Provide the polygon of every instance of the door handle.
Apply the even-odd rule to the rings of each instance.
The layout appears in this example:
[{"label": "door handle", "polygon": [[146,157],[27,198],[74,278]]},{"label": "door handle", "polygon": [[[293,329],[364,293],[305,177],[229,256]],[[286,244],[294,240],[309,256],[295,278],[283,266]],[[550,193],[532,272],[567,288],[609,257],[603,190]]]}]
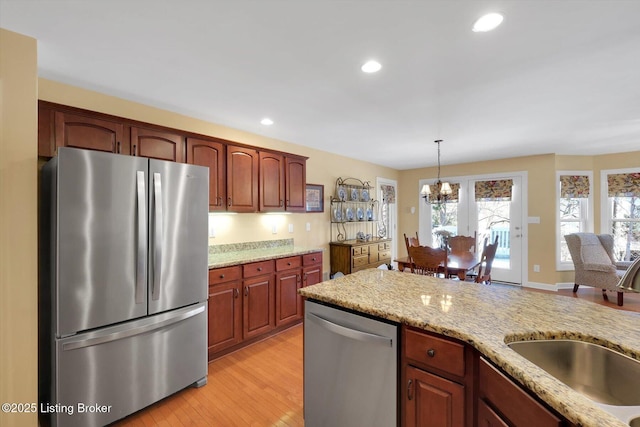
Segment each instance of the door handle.
[{"label": "door handle", "polygon": [[413,399],[412,390],[412,386],[413,382],[412,379],[409,379],[407,386],[407,394],[408,400],[412,400]]},{"label": "door handle", "polygon": [[145,291],[147,279],[147,273],[146,266],[147,254],[146,250],[147,244],[146,232],[147,228],[146,195],[145,171],[136,171],[137,189],[137,249],[135,303],[137,304],[145,302]]},{"label": "door handle", "polygon": [[331,332],[341,335],[348,338],[361,341],[386,345],[392,348],[393,342],[393,338],[383,336],[361,331],[337,324],[324,318],[312,313],[308,313],[308,318]]},{"label": "door handle", "polygon": [[154,272],[152,296],[152,300],[158,300],[160,296],[162,277],[162,224],[163,220],[162,201],[162,195],[161,174],[156,172],[155,171],[153,180],[154,184],[154,244],[153,246],[154,254],[153,258],[154,262]]}]

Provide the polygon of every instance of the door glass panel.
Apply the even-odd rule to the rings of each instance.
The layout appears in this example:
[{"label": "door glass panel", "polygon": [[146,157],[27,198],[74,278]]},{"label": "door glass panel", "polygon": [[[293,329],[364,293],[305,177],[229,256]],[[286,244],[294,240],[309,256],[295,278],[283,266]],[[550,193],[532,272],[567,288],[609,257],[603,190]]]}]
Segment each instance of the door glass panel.
[{"label": "door glass panel", "polygon": [[431,204],[432,236],[432,243],[433,247],[444,247],[444,237],[457,234],[458,224],[458,202],[448,202],[450,203],[435,204]]},{"label": "door glass panel", "polygon": [[491,244],[498,236],[498,247],[493,265],[494,268],[502,268],[509,269],[511,264],[510,237],[510,201],[476,201],[478,222],[477,229],[477,241],[483,243],[486,237]]}]

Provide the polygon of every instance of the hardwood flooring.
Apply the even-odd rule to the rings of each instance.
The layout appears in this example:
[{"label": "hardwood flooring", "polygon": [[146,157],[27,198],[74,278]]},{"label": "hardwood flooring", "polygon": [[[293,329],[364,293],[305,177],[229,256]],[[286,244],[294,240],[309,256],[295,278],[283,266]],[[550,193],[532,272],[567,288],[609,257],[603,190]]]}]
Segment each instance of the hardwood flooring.
[{"label": "hardwood flooring", "polygon": [[215,360],[208,365],[208,384],[198,389],[192,388],[181,391],[165,399],[114,424],[116,427],[183,426],[209,426],[213,427],[252,426],[296,427],[303,426],[303,354],[302,325],[297,325],[265,340],[254,344]]},{"label": "hardwood flooring", "polygon": [[[208,385],[198,389],[186,389],[124,419],[113,425],[120,427],[175,426],[180,427],[192,426],[231,427],[235,426],[270,427],[303,427],[303,325],[297,325],[279,334],[218,359],[208,365]],[[615,293],[609,292],[609,303],[603,300],[601,290],[581,286],[575,295],[570,288],[556,292],[522,288],[523,292],[533,291],[556,294],[571,298],[585,299],[611,308],[640,312],[640,294],[625,293],[623,307],[617,307]],[[497,287],[505,285],[493,284]]]}]

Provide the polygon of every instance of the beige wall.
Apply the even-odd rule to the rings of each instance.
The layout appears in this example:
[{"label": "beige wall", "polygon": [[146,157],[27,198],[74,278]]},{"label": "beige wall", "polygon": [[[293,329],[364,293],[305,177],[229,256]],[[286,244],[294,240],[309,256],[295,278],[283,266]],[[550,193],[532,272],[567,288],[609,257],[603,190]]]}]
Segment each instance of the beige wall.
[{"label": "beige wall", "polygon": [[[0,29],[0,271],[0,403],[37,403],[37,135],[37,49],[36,40],[15,33]],[[0,415],[0,426],[37,426],[37,414],[9,414],[2,411]]]},{"label": "beige wall", "polygon": [[[38,95],[40,99],[53,102],[105,113],[169,127],[217,137],[256,146],[274,149],[310,157],[307,163],[307,183],[325,185],[325,213],[278,215],[252,214],[224,215],[212,215],[211,220],[217,236],[210,240],[210,244],[219,244],[278,239],[293,238],[295,245],[326,248],[323,271],[329,271],[328,243],[330,239],[329,216],[330,207],[326,200],[334,192],[335,182],[338,177],[354,177],[374,183],[377,176],[396,180],[400,174],[396,170],[295,144],[277,140],[230,128],[118,98],[40,78]],[[294,233],[288,233],[288,224],[293,224]],[[278,234],[272,234],[272,227],[275,223]],[[306,231],[306,223],[310,224],[311,232]]]}]

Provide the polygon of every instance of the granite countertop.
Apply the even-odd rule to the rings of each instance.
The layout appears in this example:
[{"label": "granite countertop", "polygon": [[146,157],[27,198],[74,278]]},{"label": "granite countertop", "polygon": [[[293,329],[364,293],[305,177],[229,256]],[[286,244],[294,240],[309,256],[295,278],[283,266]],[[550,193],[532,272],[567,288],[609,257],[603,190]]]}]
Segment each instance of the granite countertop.
[{"label": "granite countertop", "polygon": [[545,293],[526,291],[516,287],[503,287],[458,282],[394,271],[370,269],[301,289],[299,293],[305,297],[321,301],[459,339],[468,343],[573,423],[582,426],[629,426],[624,422],[602,409],[594,402],[573,390],[509,348],[505,342],[535,339],[575,339],[603,345],[636,359],[640,359],[640,314],[618,310],[579,299]]},{"label": "granite countertop", "polygon": [[247,263],[298,255],[302,255],[315,252],[323,252],[322,248],[311,248],[291,246],[282,246],[278,247],[245,249],[214,253],[209,252],[209,269],[215,268],[226,267]]}]

